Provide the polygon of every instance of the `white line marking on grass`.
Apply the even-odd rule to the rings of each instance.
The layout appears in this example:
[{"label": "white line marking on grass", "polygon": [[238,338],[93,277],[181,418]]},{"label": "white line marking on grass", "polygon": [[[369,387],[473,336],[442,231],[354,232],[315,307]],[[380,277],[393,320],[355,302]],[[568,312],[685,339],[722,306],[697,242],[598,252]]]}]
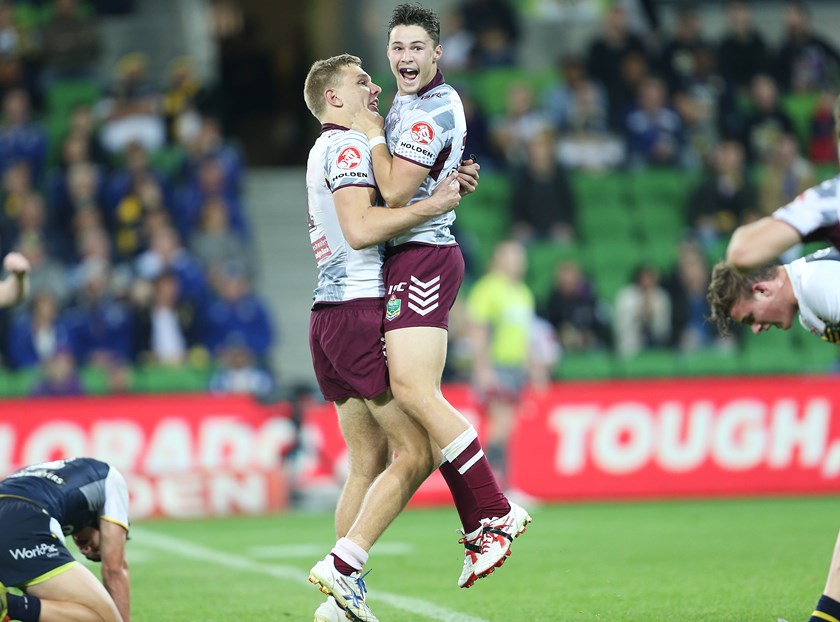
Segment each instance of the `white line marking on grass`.
[{"label": "white line marking on grass", "polygon": [[[212,549],[178,538],[133,527],[132,534],[147,547],[156,548],[170,554],[174,553],[186,558],[207,562],[229,569],[235,569],[270,575],[275,578],[286,580],[309,586],[305,573],[297,568],[257,562],[242,556]],[[485,619],[448,609],[425,600],[377,590],[370,594],[371,600],[384,602],[395,608],[410,612],[419,617],[446,622],[489,622]]]},{"label": "white line marking on grass", "polygon": [[[325,548],[323,543],[310,543],[312,544],[289,545],[278,545],[249,547],[247,551],[249,557],[260,559],[305,558],[317,558],[323,555]],[[387,542],[374,545],[373,553],[377,556],[392,556],[409,555],[415,550],[411,544],[400,542]]]}]

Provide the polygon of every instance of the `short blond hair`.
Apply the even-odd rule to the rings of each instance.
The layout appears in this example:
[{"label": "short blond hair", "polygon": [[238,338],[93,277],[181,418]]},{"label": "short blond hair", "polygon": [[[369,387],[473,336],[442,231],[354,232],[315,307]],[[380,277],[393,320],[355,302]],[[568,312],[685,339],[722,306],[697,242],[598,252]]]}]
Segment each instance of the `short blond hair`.
[{"label": "short blond hair", "polygon": [[361,66],[362,60],[358,57],[346,53],[314,62],[310,69],[304,82],[304,99],[307,106],[314,116],[320,120],[325,110],[325,101],[323,96],[325,89],[338,87],[338,80],[344,67],[352,65]]}]

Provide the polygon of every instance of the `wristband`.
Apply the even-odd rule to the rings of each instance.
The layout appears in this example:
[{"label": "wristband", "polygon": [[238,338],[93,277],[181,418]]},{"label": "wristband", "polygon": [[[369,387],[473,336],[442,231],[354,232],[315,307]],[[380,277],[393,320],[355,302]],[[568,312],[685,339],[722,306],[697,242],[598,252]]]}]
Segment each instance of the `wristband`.
[{"label": "wristband", "polygon": [[381,136],[374,137],[373,139],[369,139],[369,145],[371,149],[380,144],[385,145],[387,144],[386,141],[385,137],[380,135]]}]

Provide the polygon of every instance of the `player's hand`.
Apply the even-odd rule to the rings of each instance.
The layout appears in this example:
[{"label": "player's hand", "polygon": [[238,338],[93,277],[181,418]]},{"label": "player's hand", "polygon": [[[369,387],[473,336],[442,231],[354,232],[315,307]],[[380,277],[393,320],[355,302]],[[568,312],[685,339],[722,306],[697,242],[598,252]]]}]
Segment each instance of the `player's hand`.
[{"label": "player's hand", "polygon": [[367,108],[364,108],[357,112],[353,118],[351,128],[361,132],[371,139],[375,137],[384,135],[384,118],[376,112]]},{"label": "player's hand", "polygon": [[29,261],[21,254],[17,252],[11,252],[5,256],[3,263],[4,270],[9,273],[18,276],[26,275],[31,269]]},{"label": "player's hand", "polygon": [[453,173],[437,186],[427,203],[429,204],[429,217],[436,216],[450,211],[457,207],[461,199],[460,186],[457,177],[457,173]]},{"label": "player's hand", "polygon": [[474,159],[470,158],[462,161],[458,169],[458,180],[461,196],[465,196],[475,191],[478,186],[480,165]]}]

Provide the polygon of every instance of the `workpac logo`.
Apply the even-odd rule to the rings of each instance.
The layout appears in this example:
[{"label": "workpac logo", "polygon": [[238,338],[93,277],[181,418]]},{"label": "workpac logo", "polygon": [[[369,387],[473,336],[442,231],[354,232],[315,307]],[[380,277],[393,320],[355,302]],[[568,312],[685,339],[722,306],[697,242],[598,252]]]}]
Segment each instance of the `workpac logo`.
[{"label": "workpac logo", "polygon": [[430,124],[423,122],[416,122],[411,128],[411,137],[414,142],[427,145],[431,143],[434,137],[434,132]]},{"label": "workpac logo", "polygon": [[54,544],[41,544],[32,548],[27,548],[9,549],[9,553],[14,560],[26,560],[43,557],[52,558],[59,556],[59,548]]},{"label": "workpac logo", "polygon": [[359,165],[361,158],[360,152],[355,147],[346,147],[339,155],[337,159],[337,165],[339,169],[346,170],[352,169]]}]

